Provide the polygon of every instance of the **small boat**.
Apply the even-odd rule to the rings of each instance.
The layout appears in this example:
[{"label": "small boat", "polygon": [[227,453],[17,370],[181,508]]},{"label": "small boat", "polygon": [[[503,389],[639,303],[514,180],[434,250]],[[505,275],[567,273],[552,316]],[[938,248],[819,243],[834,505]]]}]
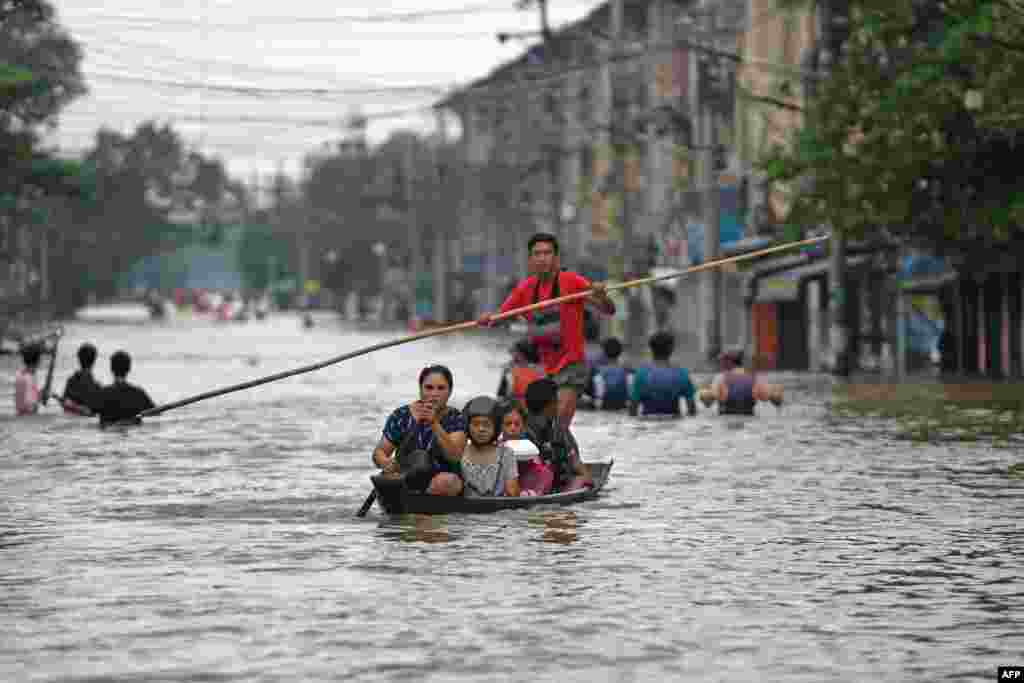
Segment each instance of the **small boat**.
[{"label": "small boat", "polygon": [[408,491],[399,479],[387,478],[377,475],[370,477],[377,495],[376,500],[387,514],[419,513],[425,514],[472,513],[490,513],[502,510],[526,508],[543,505],[567,505],[596,498],[607,481],[614,461],[605,463],[590,463],[595,486],[571,491],[539,496],[508,497],[504,496],[486,497],[438,496]]}]

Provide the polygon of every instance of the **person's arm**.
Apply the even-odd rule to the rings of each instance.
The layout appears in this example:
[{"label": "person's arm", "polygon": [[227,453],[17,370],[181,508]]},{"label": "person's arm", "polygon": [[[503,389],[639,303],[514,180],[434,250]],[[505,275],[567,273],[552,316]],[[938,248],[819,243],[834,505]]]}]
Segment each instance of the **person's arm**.
[{"label": "person's arm", "polygon": [[65,397],[59,396],[55,396],[55,397],[61,405],[63,409],[71,413],[84,416],[92,416],[93,412],[90,408]]},{"label": "person's arm", "polygon": [[574,436],[570,430],[566,429],[565,432],[569,452],[570,464],[574,473],[579,476],[592,480],[593,477],[590,465],[583,462],[580,456],[580,450],[577,442]]},{"label": "person's arm", "polygon": [[442,423],[442,417],[440,413],[435,413],[431,425],[432,430],[446,460],[454,464],[460,464],[462,455],[467,442],[467,435],[465,430],[448,432]]},{"label": "person's arm", "polygon": [[680,370],[683,378],[683,390],[682,394],[687,406],[687,414],[690,416],[697,416],[696,389],[686,368]]},{"label": "person's arm", "polygon": [[594,303],[597,310],[606,316],[613,316],[616,312],[616,306],[609,296],[606,289],[607,285],[604,283],[595,283],[591,284],[590,289],[591,293],[588,298]]},{"label": "person's arm", "polygon": [[[398,464],[394,456],[397,444],[403,441],[402,407],[392,413],[386,420],[380,440],[373,452],[371,458],[374,464],[388,473],[398,471]],[[406,433],[406,437],[411,437],[416,428],[416,423],[411,423]]]},{"label": "person's arm", "polygon": [[593,375],[593,396],[595,401],[595,405],[599,410],[602,406],[606,390],[606,382],[600,371],[595,371]]},{"label": "person's arm", "polygon": [[398,464],[393,456],[396,446],[386,436],[382,436],[379,442],[372,453],[372,460],[375,465],[386,473],[398,472]]},{"label": "person's arm", "polygon": [[504,479],[504,495],[511,497],[518,497],[521,493],[521,488],[518,476],[518,465],[515,456],[509,448],[505,447],[500,447],[499,455],[502,463],[501,472]]},{"label": "person's arm", "polygon": [[514,289],[500,306],[498,312],[493,314],[489,313],[484,313],[479,316],[477,320],[477,324],[483,327],[489,327],[502,321],[494,321],[493,317],[504,312],[527,305],[523,295],[524,291],[522,283]]},{"label": "person's arm", "polygon": [[644,394],[646,374],[643,369],[638,369],[626,377],[630,400],[635,403],[637,403],[642,400]]},{"label": "person's arm", "polygon": [[710,385],[707,385],[700,389],[698,396],[701,401],[706,407],[710,407],[711,404],[719,400],[721,391],[724,384],[721,373],[718,373],[713,379]]}]

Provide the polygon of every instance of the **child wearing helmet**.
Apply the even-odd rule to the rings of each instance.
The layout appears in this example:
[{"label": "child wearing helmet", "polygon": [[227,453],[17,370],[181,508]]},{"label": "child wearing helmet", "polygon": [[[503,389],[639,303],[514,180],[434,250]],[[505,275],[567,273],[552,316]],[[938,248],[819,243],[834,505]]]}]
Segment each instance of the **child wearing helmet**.
[{"label": "child wearing helmet", "polygon": [[479,396],[468,402],[463,411],[468,423],[468,442],[462,456],[461,471],[464,482],[464,495],[468,497],[504,496],[519,496],[518,464],[512,451],[505,446],[497,444],[501,423],[500,406],[495,400],[487,396]]}]

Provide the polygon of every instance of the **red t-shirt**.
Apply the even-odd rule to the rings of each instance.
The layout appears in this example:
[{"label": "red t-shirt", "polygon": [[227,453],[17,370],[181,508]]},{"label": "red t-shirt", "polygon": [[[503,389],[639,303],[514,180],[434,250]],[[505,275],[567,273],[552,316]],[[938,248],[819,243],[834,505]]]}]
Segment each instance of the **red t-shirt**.
[{"label": "red t-shirt", "polygon": [[[585,299],[581,298],[577,300],[524,314],[529,322],[530,341],[536,346],[547,374],[555,374],[570,364],[585,361],[584,319]],[[591,287],[591,282],[580,274],[562,270],[558,275],[556,292],[554,278],[539,284],[537,276],[531,276],[520,282],[501,306],[500,311],[504,312],[556,297],[586,291]]]}]

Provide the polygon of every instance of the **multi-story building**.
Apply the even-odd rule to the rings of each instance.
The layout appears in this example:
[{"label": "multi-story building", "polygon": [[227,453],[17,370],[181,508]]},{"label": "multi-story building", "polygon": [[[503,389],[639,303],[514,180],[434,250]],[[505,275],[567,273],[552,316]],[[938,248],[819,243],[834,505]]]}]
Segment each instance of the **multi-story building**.
[{"label": "multi-story building", "polygon": [[[606,2],[580,21],[558,31],[548,40],[445,99],[437,106],[453,110],[460,120],[462,157],[469,170],[462,217],[459,261],[462,271],[480,271],[488,287],[482,304],[493,308],[509,283],[525,271],[525,238],[538,229],[559,235],[567,264],[595,278],[619,280],[659,269],[687,267],[704,252],[691,246],[700,237],[710,191],[700,183],[703,135],[698,113],[706,110],[721,143],[715,156],[725,187],[719,188],[726,241],[742,238],[745,220],[740,209],[738,156],[733,145],[733,60],[696,58],[706,54],[734,55],[746,6],[742,1],[682,4],[665,0],[626,0],[622,6],[621,31],[615,41],[614,4]],[[684,348],[698,343],[692,312],[700,313],[699,289],[692,278],[663,288],[635,290],[624,309],[633,320],[633,337],[641,340],[656,327],[674,327]],[[723,306],[742,317],[742,302],[737,291]],[[717,67],[717,89],[697,87]],[[733,336],[743,338],[746,326],[736,323]]]}]

